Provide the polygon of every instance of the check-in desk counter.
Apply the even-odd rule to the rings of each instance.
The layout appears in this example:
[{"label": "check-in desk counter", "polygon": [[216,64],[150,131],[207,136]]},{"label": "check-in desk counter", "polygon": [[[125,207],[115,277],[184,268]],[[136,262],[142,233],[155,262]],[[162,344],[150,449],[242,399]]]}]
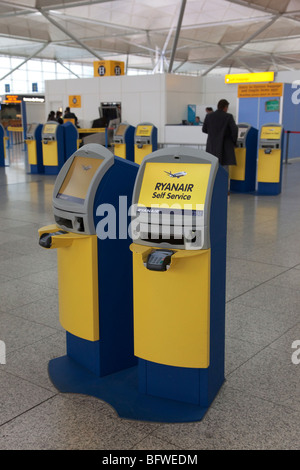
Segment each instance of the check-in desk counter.
[{"label": "check-in desk counter", "polygon": [[181,146],[190,147],[205,150],[207,138],[207,134],[202,132],[202,125],[166,125],[164,129],[164,140],[163,147]]}]

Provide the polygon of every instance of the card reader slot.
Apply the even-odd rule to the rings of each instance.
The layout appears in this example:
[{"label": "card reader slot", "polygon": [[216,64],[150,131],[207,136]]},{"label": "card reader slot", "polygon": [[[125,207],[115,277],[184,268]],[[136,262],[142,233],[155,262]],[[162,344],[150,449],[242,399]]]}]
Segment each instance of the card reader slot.
[{"label": "card reader slot", "polygon": [[73,225],[72,220],[57,216],[58,215],[54,215],[55,221],[58,225],[63,226],[67,228],[73,228]]}]

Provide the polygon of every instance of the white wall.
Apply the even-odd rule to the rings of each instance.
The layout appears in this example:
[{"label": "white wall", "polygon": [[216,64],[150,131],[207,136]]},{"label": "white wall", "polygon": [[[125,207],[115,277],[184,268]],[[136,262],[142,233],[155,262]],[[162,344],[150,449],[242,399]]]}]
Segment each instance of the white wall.
[{"label": "white wall", "polygon": [[26,115],[27,123],[35,123],[33,122],[40,123],[44,123],[45,109],[46,108],[45,103],[36,103],[26,102]]},{"label": "white wall", "polygon": [[74,95],[81,95],[81,108],[72,108],[72,111],[77,115],[79,122],[81,128],[90,128],[93,120],[99,118],[99,113],[98,109],[101,102],[111,101],[116,102],[121,102],[122,110],[122,120],[127,122],[134,126],[146,121],[152,123],[158,128],[159,138],[165,123],[165,101],[163,97],[165,85],[164,75],[158,74],[157,75],[135,76],[107,77],[98,77],[82,79],[47,81],[45,83],[46,110],[45,119],[52,108],[55,112],[54,105],[60,103],[64,110],[69,104],[69,96]]},{"label": "white wall", "polygon": [[223,76],[216,76],[194,77],[172,74],[155,74],[151,75],[108,77],[98,77],[82,79],[76,79],[45,81],[45,96],[46,100],[45,115],[45,121],[50,110],[56,111],[59,104],[64,109],[69,103],[69,95],[81,95],[81,108],[72,108],[79,120],[81,128],[91,128],[92,121],[100,116],[98,109],[101,102],[112,101],[121,102],[122,110],[122,120],[135,126],[143,122],[152,122],[158,129],[158,142],[164,142],[164,128],[166,124],[178,124],[187,118],[187,105],[194,104],[203,107],[202,120],[205,116],[204,112],[205,106],[212,106],[215,110],[218,100],[225,98],[230,102],[230,112],[236,117],[237,95],[237,85],[225,85]]}]

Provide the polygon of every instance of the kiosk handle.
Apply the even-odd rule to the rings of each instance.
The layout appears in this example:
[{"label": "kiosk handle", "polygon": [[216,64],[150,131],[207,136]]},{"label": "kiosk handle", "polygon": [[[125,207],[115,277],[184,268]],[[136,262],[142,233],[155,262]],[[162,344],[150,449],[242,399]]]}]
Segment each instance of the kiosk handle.
[{"label": "kiosk handle", "polygon": [[61,230],[60,231],[48,233],[44,233],[40,236],[39,241],[39,245],[43,247],[44,248],[48,248],[49,250],[52,246],[52,237],[56,235],[67,234],[68,232]]}]

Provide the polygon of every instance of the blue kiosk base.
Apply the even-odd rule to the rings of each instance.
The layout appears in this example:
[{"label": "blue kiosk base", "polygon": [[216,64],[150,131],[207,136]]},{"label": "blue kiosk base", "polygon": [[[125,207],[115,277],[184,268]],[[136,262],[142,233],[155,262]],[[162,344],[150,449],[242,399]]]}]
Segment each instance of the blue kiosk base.
[{"label": "blue kiosk base", "polygon": [[208,409],[193,404],[141,394],[138,390],[138,365],[103,377],[98,377],[77,363],[67,355],[51,360],[49,363],[48,370],[50,378],[55,387],[61,392],[66,393],[76,393],[88,395],[101,399],[111,405],[116,411],[121,418],[144,421],[172,423],[201,421]]}]

